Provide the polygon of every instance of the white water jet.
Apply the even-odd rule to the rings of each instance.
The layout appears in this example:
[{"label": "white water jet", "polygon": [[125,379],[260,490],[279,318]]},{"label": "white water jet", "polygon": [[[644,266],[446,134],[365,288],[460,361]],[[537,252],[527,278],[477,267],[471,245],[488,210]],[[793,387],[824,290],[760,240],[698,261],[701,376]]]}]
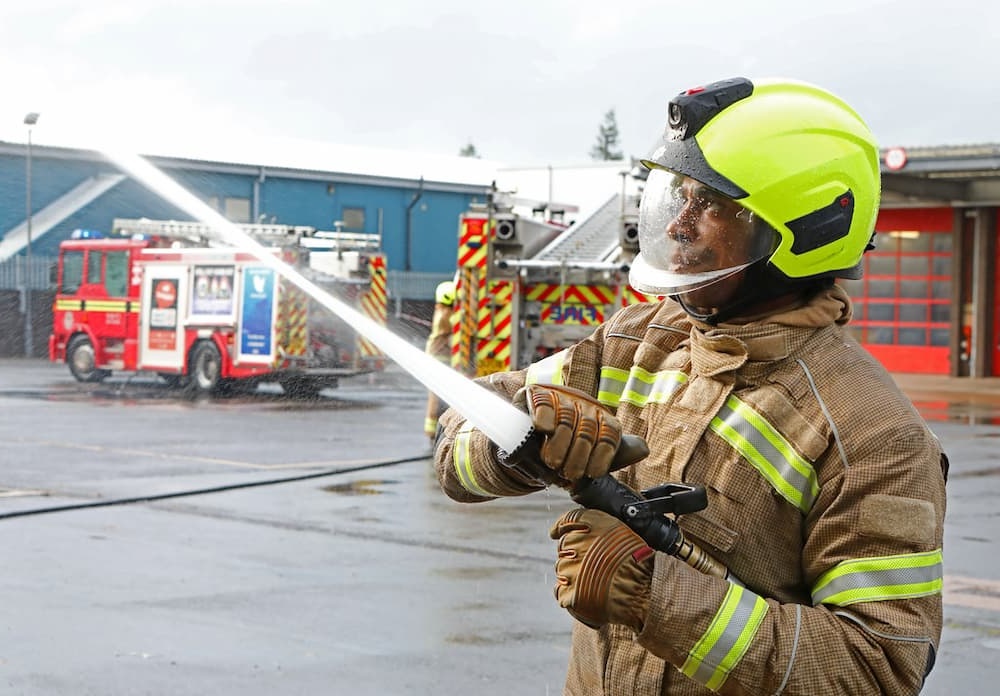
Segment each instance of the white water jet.
[{"label": "white water jet", "polygon": [[482,387],[409,343],[316,285],[175,181],[139,155],[105,149],[106,157],[145,186],[199,221],[212,227],[222,241],[250,254],[298,287],[330,311],[345,321],[431,391],[454,408],[495,443],[508,452],[512,451],[525,440],[532,427],[530,417],[496,394]]}]

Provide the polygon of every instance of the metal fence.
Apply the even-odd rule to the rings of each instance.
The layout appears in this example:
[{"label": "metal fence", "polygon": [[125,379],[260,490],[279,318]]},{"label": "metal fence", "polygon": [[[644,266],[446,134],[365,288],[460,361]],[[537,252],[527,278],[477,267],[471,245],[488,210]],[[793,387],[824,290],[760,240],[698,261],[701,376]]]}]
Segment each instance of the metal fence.
[{"label": "metal fence", "polygon": [[27,258],[23,256],[15,256],[0,263],[0,290],[19,290],[25,288],[26,279],[31,290],[41,290],[54,289],[55,283],[52,271],[57,261],[56,257],[33,255],[29,264]]},{"label": "metal fence", "polygon": [[397,302],[403,300],[434,301],[436,287],[441,282],[453,278],[450,274],[404,271],[388,271],[387,286],[389,297]]}]

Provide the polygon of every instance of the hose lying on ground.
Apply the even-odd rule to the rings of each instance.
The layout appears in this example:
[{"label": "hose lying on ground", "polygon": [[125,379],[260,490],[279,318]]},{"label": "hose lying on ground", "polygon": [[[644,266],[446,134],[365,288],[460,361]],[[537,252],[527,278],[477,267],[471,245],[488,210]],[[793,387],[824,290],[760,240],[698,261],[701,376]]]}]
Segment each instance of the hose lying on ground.
[{"label": "hose lying on ground", "polygon": [[184,490],[152,495],[92,501],[0,513],[0,520],[13,518],[84,509],[125,505],[215,493],[248,488],[294,482],[388,467],[416,461],[428,460],[429,454],[420,455],[354,466],[279,478],[216,486],[205,488]]}]

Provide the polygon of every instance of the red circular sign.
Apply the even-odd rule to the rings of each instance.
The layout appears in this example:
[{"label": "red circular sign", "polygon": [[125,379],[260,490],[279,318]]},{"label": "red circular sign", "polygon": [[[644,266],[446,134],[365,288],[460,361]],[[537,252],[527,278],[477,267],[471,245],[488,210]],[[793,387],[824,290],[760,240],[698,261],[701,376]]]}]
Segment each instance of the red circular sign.
[{"label": "red circular sign", "polygon": [[884,160],[887,167],[891,170],[898,170],[904,167],[907,162],[907,154],[904,148],[900,147],[894,147],[888,149],[885,154]]},{"label": "red circular sign", "polygon": [[169,308],[175,306],[177,295],[175,282],[171,280],[159,280],[156,284],[154,294],[156,306],[160,308]]}]

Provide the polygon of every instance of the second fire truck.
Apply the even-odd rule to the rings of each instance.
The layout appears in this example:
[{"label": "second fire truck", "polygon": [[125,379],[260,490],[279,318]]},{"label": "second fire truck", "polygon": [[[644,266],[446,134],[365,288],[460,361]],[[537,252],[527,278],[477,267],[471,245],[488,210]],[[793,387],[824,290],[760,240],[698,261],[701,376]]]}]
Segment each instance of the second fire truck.
[{"label": "second fire truck", "polygon": [[[253,386],[263,381],[279,382],[286,392],[313,394],[324,388],[336,386],[339,379],[381,369],[384,359],[376,348],[249,252],[214,243],[211,228],[198,222],[115,219],[114,236],[66,240],[59,246],[58,288],[53,307],[53,331],[49,341],[50,360],[66,362],[72,374],[82,382],[101,381],[113,371],[143,371],[157,373],[170,383],[201,393]],[[386,317],[386,266],[377,235],[319,231],[309,227],[282,225],[239,225],[242,231],[322,287],[358,307],[361,312],[384,325]]]},{"label": "second fire truck", "polygon": [[598,325],[623,306],[652,299],[635,291],[627,282],[629,265],[638,251],[638,180],[622,175],[622,189],[591,214],[567,227],[559,222],[551,204],[536,205],[532,214],[517,213],[514,199],[496,191],[485,205],[474,207],[460,216],[458,247],[458,300],[453,318],[452,366],[468,375],[480,376],[498,371],[515,370],[569,346],[588,336]]}]

